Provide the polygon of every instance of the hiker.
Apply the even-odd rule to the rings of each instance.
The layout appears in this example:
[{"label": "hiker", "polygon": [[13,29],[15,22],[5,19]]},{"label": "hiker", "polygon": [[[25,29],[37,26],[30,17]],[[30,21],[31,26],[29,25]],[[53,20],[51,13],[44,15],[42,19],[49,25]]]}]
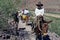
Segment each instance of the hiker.
[{"label": "hiker", "polygon": [[37,5],[36,3],[37,8],[35,10],[36,20],[35,18],[36,22],[36,26],[35,24],[36,28],[35,26],[34,31],[36,34],[36,40],[39,39],[37,40],[42,40],[42,25],[45,23],[50,23],[52,21],[48,21],[44,20],[43,14],[44,16],[44,11],[43,4],[40,2],[39,1]]},{"label": "hiker", "polygon": [[15,28],[14,28],[16,33],[14,34],[17,35],[18,35],[18,27],[19,19],[18,12],[16,12],[16,13],[12,15],[15,23]]},{"label": "hiker", "polygon": [[15,23],[16,24],[16,28],[18,28],[19,19],[18,14],[18,12],[16,12],[16,13],[12,15]]}]

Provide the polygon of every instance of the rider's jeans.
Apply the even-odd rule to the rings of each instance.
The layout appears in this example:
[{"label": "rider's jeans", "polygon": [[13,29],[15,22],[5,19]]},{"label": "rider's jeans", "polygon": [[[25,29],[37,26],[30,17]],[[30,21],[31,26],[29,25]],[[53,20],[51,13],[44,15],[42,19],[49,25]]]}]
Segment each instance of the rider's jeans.
[{"label": "rider's jeans", "polygon": [[36,40],[42,40],[42,35],[38,35],[37,37],[36,35]]}]

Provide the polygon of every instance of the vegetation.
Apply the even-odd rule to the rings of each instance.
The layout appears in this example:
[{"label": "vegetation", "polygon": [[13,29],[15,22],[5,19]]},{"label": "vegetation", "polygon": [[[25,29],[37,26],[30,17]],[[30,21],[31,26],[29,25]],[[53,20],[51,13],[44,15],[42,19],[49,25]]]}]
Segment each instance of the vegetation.
[{"label": "vegetation", "polygon": [[52,32],[54,32],[58,34],[59,36],[60,34],[60,19],[58,18],[53,17],[49,16],[44,17],[49,20],[53,20],[53,22],[49,24],[49,30]]},{"label": "vegetation", "polygon": [[0,0],[0,29],[8,28],[8,24],[7,21],[13,13],[15,13],[17,10],[18,2],[20,5],[20,0],[19,1],[13,0]]},{"label": "vegetation", "polygon": [[54,14],[60,15],[60,13],[49,12],[47,13]]}]

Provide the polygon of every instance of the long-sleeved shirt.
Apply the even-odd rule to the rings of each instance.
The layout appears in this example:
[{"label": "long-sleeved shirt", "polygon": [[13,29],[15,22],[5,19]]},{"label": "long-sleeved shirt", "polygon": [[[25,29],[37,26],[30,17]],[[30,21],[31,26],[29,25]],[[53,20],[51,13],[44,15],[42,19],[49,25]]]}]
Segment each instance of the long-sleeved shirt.
[{"label": "long-sleeved shirt", "polygon": [[35,11],[35,15],[37,16],[42,15],[43,17],[44,13],[44,8],[40,9],[36,8]]},{"label": "long-sleeved shirt", "polygon": [[29,12],[29,10],[24,10],[24,14],[28,14]]}]

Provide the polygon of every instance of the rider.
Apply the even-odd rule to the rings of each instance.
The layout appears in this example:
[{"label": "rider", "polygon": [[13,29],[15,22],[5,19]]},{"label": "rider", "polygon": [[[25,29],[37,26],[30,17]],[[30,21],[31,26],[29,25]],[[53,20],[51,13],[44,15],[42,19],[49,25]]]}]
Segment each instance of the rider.
[{"label": "rider", "polygon": [[37,8],[35,10],[36,18],[37,16],[36,23],[36,27],[38,28],[39,32],[39,34],[37,36],[38,39],[41,40],[42,40],[42,33],[41,35],[42,27],[43,23],[50,23],[52,21],[48,21],[44,20],[43,14],[44,16],[44,11],[43,4],[40,3],[42,2],[38,2],[38,4],[36,4]]},{"label": "rider", "polygon": [[[36,4],[37,8],[35,10],[35,14],[37,18],[36,21],[36,26],[38,26],[38,28],[41,32],[41,26],[40,28],[41,24],[40,26],[39,21],[44,20],[43,15],[44,15],[44,11],[43,4],[40,3],[42,2],[38,2],[38,4]],[[42,36],[41,33],[37,35],[36,40],[37,40],[37,38],[41,40],[42,40]]]},{"label": "rider", "polygon": [[24,15],[26,15],[26,24],[28,22],[30,14],[29,16],[29,10],[27,9],[24,10]]}]

